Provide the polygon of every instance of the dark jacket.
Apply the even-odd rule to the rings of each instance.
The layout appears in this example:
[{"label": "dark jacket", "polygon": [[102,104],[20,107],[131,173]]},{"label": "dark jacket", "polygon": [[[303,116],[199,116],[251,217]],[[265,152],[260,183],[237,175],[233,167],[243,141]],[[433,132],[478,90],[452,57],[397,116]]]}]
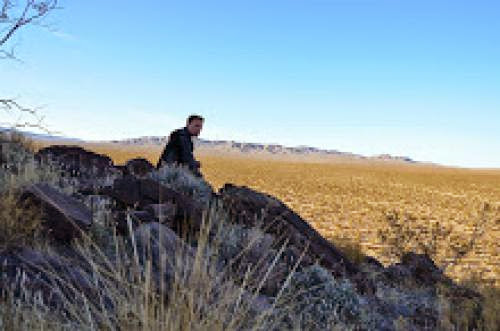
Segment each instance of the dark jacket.
[{"label": "dark jacket", "polygon": [[173,131],[170,135],[169,140],[164,149],[157,164],[157,168],[160,167],[162,162],[169,164],[173,164],[175,163],[188,166],[191,171],[196,175],[200,175],[199,171],[200,163],[194,159],[193,152],[193,145],[190,134],[186,127]]}]

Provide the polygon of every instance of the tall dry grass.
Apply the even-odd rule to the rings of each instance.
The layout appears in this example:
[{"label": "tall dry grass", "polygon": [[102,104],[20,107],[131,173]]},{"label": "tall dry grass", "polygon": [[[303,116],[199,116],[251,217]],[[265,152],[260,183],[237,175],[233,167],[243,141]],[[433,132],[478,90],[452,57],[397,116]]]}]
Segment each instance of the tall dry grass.
[{"label": "tall dry grass", "polygon": [[[287,307],[282,305],[280,295],[266,305],[257,304],[259,288],[252,286],[250,282],[234,283],[231,268],[220,268],[217,262],[218,246],[211,244],[221,242],[220,237],[225,226],[215,206],[204,214],[202,227],[194,251],[180,240],[174,249],[156,249],[162,245],[162,235],[151,234],[146,245],[139,245],[139,238],[133,235],[131,222],[129,218],[130,237],[118,237],[114,231],[108,232],[108,236],[98,240],[91,234],[82,233],[82,238],[74,244],[73,248],[81,260],[76,265],[87,266],[76,269],[86,282],[93,285],[97,291],[86,293],[71,284],[71,280],[51,269],[41,269],[44,274],[49,275],[52,291],[61,296],[61,301],[55,308],[44,302],[39,292],[34,292],[27,286],[21,288],[21,293],[14,294],[15,290],[7,291],[0,306],[0,328],[8,330],[34,330],[38,329],[63,330],[209,330],[278,329],[283,314],[287,314]],[[49,247],[44,254],[61,259],[60,255]],[[249,269],[244,279],[253,278],[253,272]],[[114,251],[110,255],[105,246],[113,245]],[[172,271],[171,277],[167,277],[168,271]],[[66,263],[76,264],[69,259]],[[160,264],[159,268],[155,267],[156,262]],[[153,258],[155,252],[159,254]]]},{"label": "tall dry grass", "polygon": [[35,143],[30,139],[17,132],[12,132],[8,134],[0,133],[0,250],[9,246],[35,246],[43,243],[42,230],[43,215],[40,208],[29,199],[22,198],[22,189],[28,185],[41,182],[47,182],[53,184],[58,180],[58,172],[48,167],[39,167],[34,160]]}]

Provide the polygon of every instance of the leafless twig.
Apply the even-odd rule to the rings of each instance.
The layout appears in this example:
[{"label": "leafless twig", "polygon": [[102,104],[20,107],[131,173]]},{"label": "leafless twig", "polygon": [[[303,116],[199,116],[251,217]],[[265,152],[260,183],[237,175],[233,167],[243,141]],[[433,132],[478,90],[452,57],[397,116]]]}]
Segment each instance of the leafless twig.
[{"label": "leafless twig", "polygon": [[13,35],[18,29],[31,23],[36,23],[54,9],[57,9],[58,0],[43,0],[39,1],[35,0],[27,0],[25,3],[23,8],[18,15],[13,13],[15,6],[11,0],[3,0],[2,9],[0,13],[0,23],[8,24],[9,25],[5,33],[0,36],[0,47],[2,47]]},{"label": "leafless twig", "polygon": [[[25,0],[21,5],[21,2],[10,0],[0,0],[0,59],[7,59],[20,61],[15,55],[13,46],[9,49],[5,48],[7,42],[21,27],[33,24],[43,26],[42,19],[50,12],[58,8],[58,0]],[[21,106],[16,100],[7,98],[8,99],[0,99],[0,112],[15,113],[19,115],[18,119],[12,123],[0,122],[0,125],[12,128],[37,128],[50,134],[50,132],[43,123],[44,117],[39,115],[39,111],[40,107],[34,108],[29,108]],[[34,120],[28,121],[22,119],[22,116],[27,114]]]},{"label": "leafless twig", "polygon": [[[44,123],[44,116],[40,115],[39,110],[43,107],[29,108],[21,106],[18,102],[12,99],[0,99],[0,111],[11,113],[15,113],[19,114],[18,119],[12,123],[4,122],[0,122],[0,126],[6,126],[12,128],[36,128],[41,130],[49,134],[54,134],[55,132],[47,129],[47,127]],[[23,113],[29,115],[34,121],[22,121],[22,117]]]}]

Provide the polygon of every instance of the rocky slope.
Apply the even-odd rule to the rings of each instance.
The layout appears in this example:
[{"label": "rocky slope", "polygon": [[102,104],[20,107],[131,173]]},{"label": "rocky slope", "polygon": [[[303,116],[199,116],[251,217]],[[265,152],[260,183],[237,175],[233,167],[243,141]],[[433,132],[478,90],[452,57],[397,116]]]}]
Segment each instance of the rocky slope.
[{"label": "rocky slope", "polygon": [[[303,219],[275,197],[248,188],[227,184],[216,193],[204,180],[193,176],[183,168],[163,168],[157,171],[144,159],[131,160],[124,166],[118,167],[106,156],[93,153],[78,147],[53,146],[39,151],[35,156],[38,167],[51,167],[59,172],[58,182],[52,183],[41,182],[22,186],[20,199],[29,199],[42,208],[44,233],[52,249],[44,250],[27,247],[5,247],[0,253],[0,293],[21,297],[24,289],[37,294],[37,300],[57,311],[65,311],[68,302],[91,303],[115,317],[121,301],[103,289],[111,286],[106,278],[96,274],[96,265],[114,270],[118,252],[113,249],[111,232],[128,239],[122,251],[132,252],[128,264],[136,257],[137,265],[129,270],[150,275],[152,288],[174,290],[178,272],[189,275],[199,269],[198,264],[211,266],[205,271],[216,284],[215,288],[235,287],[234,293],[242,293],[237,302],[246,302],[251,313],[241,321],[239,329],[250,329],[257,316],[262,316],[271,329],[291,329],[324,330],[333,328],[363,330],[435,330],[451,317],[443,315],[443,300],[456,311],[468,312],[467,326],[473,328],[481,315],[481,296],[454,283],[442,273],[428,256],[411,253],[404,255],[400,263],[385,267],[373,258],[367,257],[360,263],[353,263],[333,244],[325,239]],[[76,242],[98,230],[97,244],[107,257],[106,262],[90,259],[77,249]],[[3,161],[1,176],[16,175],[21,169],[10,167]],[[176,257],[182,252],[182,263],[167,264],[162,257]],[[218,289],[206,299],[214,305],[222,299]],[[101,315],[89,312],[96,320]],[[166,301],[173,299],[165,294]]]}]

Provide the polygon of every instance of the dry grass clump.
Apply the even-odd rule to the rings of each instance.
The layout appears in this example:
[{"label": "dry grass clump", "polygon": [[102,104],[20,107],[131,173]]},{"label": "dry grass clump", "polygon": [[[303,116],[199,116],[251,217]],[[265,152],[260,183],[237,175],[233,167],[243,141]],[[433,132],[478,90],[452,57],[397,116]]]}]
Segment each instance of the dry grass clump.
[{"label": "dry grass clump", "polygon": [[34,142],[18,132],[13,131],[8,133],[0,133],[0,250],[8,246],[33,246],[39,244],[41,240],[42,213],[40,207],[35,205],[28,199],[21,199],[21,189],[26,185],[43,181],[49,181],[57,179],[57,174],[49,169],[38,167],[35,162],[33,153],[34,147]]},{"label": "dry grass clump", "polygon": [[[476,284],[471,287],[478,289],[480,294],[484,297],[483,306],[480,327],[480,329],[489,330],[493,330],[497,329],[500,325],[500,314],[497,313],[500,311],[500,289],[493,286],[485,286],[478,288]],[[481,283],[476,281],[475,284]]]},{"label": "dry grass clump", "polygon": [[43,220],[41,216],[41,209],[35,205],[29,200],[20,201],[19,193],[10,191],[0,195],[0,251],[7,247],[16,246],[24,247],[27,246],[34,246],[40,242],[42,225]]},{"label": "dry grass clump", "polygon": [[191,171],[187,167],[175,165],[166,165],[155,171],[150,173],[149,177],[157,181],[163,185],[188,196],[199,202],[202,205],[208,204],[212,196],[212,189],[206,181],[199,177],[193,176]]},{"label": "dry grass clump", "polygon": [[57,168],[50,165],[41,166],[34,160],[34,152],[36,143],[21,133],[13,131],[8,133],[0,133],[0,193],[10,190],[17,190],[24,186],[35,183],[46,182],[54,185],[59,184],[59,177],[60,173]]},{"label": "dry grass clump", "polygon": [[[212,208],[205,216],[201,232],[194,250],[179,240],[176,245],[166,244],[169,230],[160,226],[148,228],[150,236],[145,243],[144,238],[136,234],[126,238],[117,237],[114,232],[109,238],[114,246],[114,254],[107,254],[100,245],[84,234],[82,239],[74,243],[72,248],[82,261],[64,261],[73,266],[72,275],[78,274],[81,281],[92,285],[96,290],[83,291],[72,284],[68,276],[51,270],[42,270],[49,278],[53,292],[58,299],[52,307],[45,302],[40,292],[32,292],[29,287],[21,285],[21,295],[16,295],[14,290],[7,293],[0,308],[0,329],[33,329],[46,328],[54,330],[67,330],[71,329],[92,330],[98,329],[109,330],[121,329],[132,330],[215,330],[274,329],[281,317],[275,313],[271,313],[275,307],[268,303],[258,302],[258,290],[245,283],[234,283],[230,269],[220,269],[216,261],[218,257],[217,247],[210,243],[220,241],[210,235],[218,216],[217,210]],[[50,249],[45,253],[53,258],[62,258]],[[217,224],[218,234],[225,227]],[[281,307],[279,312],[285,312],[285,308]]]},{"label": "dry grass clump", "polygon": [[[463,280],[460,284],[465,287],[473,290],[481,294],[482,300],[480,310],[479,322],[476,326],[477,330],[489,330],[493,331],[498,329],[500,325],[500,316],[498,313],[500,310],[500,288],[496,287],[494,282],[484,282],[484,279],[473,273],[470,278]],[[470,325],[470,321],[474,318],[474,313],[477,309],[473,302],[454,302],[454,306],[448,302],[444,301],[443,309],[445,313],[440,321],[445,325],[451,325],[457,329],[467,329]],[[441,293],[445,296],[449,295],[446,289],[441,288]]]}]

